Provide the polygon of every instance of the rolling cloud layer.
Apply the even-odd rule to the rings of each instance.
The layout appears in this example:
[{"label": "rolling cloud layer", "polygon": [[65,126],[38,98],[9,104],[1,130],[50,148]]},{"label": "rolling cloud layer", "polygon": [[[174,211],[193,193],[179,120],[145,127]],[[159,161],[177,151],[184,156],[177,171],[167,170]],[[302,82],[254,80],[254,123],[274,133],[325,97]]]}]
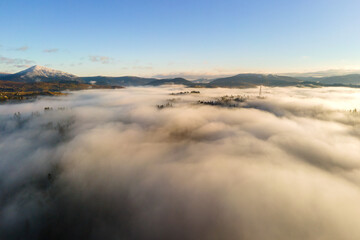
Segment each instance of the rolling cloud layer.
[{"label": "rolling cloud layer", "polygon": [[[257,98],[258,89],[200,89],[201,94],[168,95],[171,93],[190,90],[175,86],[156,88],[131,88],[115,90],[91,90],[74,92],[67,96],[41,99],[33,102],[0,105],[0,239],[220,239],[277,240],[300,239],[360,239],[360,233],[360,175],[359,171],[360,139],[360,113],[353,111],[360,102],[359,90],[347,88],[269,88],[264,90],[265,99]],[[199,104],[198,100],[209,101],[225,95],[247,95],[247,100],[232,108]],[[170,103],[160,110],[156,105]]]}]

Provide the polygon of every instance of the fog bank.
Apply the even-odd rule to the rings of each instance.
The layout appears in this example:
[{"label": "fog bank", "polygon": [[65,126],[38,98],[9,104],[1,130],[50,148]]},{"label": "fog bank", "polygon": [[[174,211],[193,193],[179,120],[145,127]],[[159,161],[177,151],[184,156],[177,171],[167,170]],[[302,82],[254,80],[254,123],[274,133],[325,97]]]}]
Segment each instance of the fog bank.
[{"label": "fog bank", "polygon": [[[359,89],[343,88],[263,88],[263,98],[258,98],[258,89],[189,89],[177,86],[154,88],[132,88],[113,90],[91,90],[74,92],[65,97],[41,97],[38,101],[0,105],[0,239],[239,239],[253,240],[272,239],[277,240],[300,239],[360,239],[360,234],[360,175],[359,171],[360,161],[360,116],[358,112],[360,97]],[[235,106],[199,104],[199,101],[216,101],[224,95],[242,96],[247,100],[236,102]],[[192,90],[201,93],[169,95]]]}]

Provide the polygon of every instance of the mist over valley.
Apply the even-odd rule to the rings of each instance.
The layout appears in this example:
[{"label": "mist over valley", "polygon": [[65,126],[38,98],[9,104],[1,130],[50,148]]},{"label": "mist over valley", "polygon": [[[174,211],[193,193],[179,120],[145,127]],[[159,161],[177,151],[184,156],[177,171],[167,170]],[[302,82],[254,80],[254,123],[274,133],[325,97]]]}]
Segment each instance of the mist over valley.
[{"label": "mist over valley", "polygon": [[74,91],[65,96],[41,97],[34,101],[0,105],[0,192],[0,239],[7,239],[262,239],[357,239],[360,235],[358,217],[360,196],[359,159],[358,161],[360,138],[359,131],[360,117],[357,109],[360,95],[356,88],[299,88],[295,87],[263,88],[260,97],[258,88],[236,89],[215,88],[193,89],[174,85],[162,87],[131,87],[123,89]]}]

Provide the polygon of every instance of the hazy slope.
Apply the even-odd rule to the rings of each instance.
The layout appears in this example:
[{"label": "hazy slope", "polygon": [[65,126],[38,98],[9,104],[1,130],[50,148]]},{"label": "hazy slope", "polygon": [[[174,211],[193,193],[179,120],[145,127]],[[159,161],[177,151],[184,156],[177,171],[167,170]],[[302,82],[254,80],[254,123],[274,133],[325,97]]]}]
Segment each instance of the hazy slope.
[{"label": "hazy slope", "polygon": [[1,72],[0,73],[0,78],[5,76],[8,75],[9,75],[9,73]]},{"label": "hazy slope", "polygon": [[151,82],[145,85],[157,86],[164,85],[174,84],[179,85],[191,86],[195,86],[196,84],[183,78],[176,78],[172,79],[166,79],[156,80]]},{"label": "hazy slope", "polygon": [[156,80],[155,78],[144,78],[132,76],[115,77],[99,76],[94,76],[92,77],[82,77],[81,79],[86,83],[91,83],[99,85],[103,85],[122,86],[140,86]]},{"label": "hazy slope", "polygon": [[318,82],[322,84],[336,84],[355,85],[360,85],[360,74],[348,74],[350,75],[336,76],[327,77],[317,78],[302,78],[305,80],[309,81]]},{"label": "hazy slope", "polygon": [[198,83],[205,84],[209,83],[215,79],[198,79],[196,80],[191,81],[194,83]]},{"label": "hazy slope", "polygon": [[275,86],[289,86],[296,85],[302,82],[301,80],[295,78],[284,76],[271,75],[257,74],[240,74],[230,77],[216,79],[208,84],[212,86],[227,87],[248,87],[260,85]]}]

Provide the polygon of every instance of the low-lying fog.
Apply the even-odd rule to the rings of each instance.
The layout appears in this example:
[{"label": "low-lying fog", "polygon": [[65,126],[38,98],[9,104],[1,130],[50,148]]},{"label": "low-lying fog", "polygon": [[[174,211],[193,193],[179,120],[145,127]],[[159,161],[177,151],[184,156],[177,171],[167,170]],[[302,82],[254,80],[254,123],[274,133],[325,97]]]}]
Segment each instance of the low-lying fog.
[{"label": "low-lying fog", "polygon": [[[73,92],[67,96],[46,98],[30,102],[0,105],[0,239],[195,239],[298,240],[309,239],[360,239],[360,112],[353,110],[360,107],[360,90],[347,88],[262,88],[262,98],[257,98],[259,89],[189,89],[175,86],[158,88],[131,88],[115,90],[93,90]],[[169,94],[195,90],[202,93]],[[242,98],[238,101],[234,100],[238,94]]]}]

